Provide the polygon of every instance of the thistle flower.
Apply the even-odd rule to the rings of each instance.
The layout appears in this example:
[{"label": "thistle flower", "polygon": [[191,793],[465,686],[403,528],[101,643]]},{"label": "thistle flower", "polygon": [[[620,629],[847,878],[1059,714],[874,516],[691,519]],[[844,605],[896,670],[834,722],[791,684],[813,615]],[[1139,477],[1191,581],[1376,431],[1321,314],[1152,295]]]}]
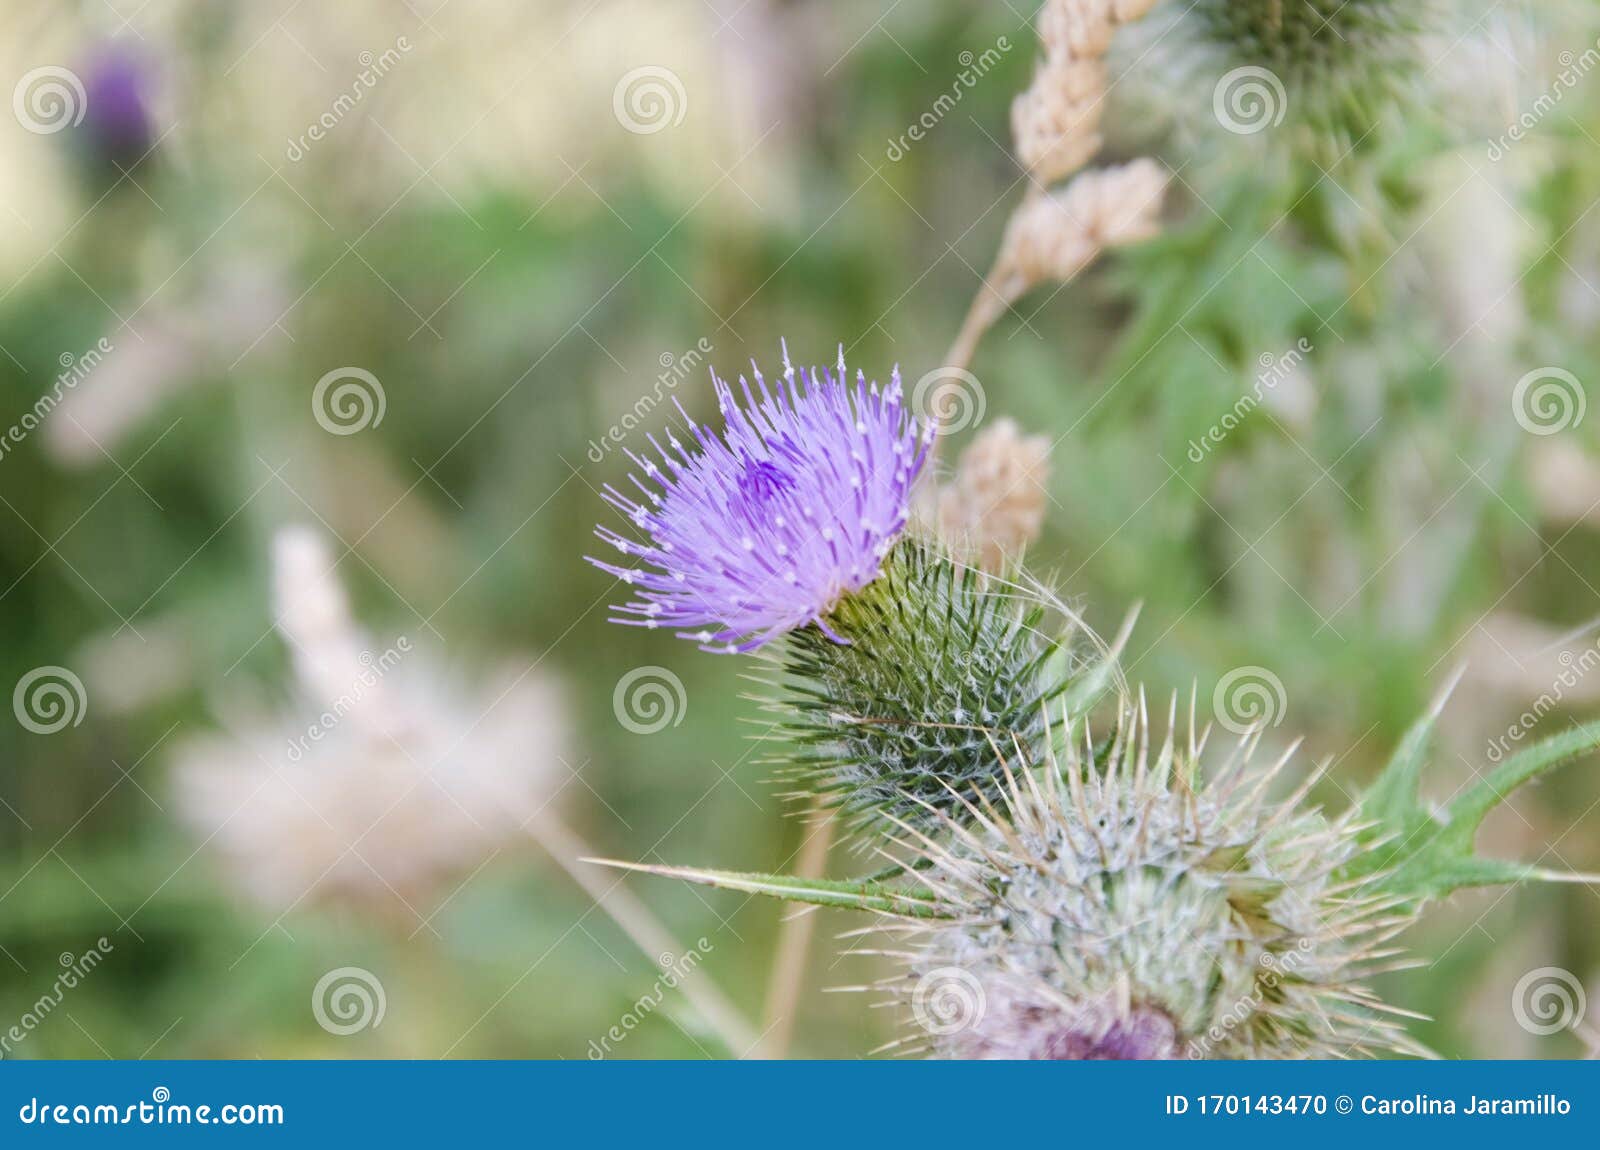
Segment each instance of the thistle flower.
[{"label": "thistle flower", "polygon": [[794,369],[784,348],[784,382],[773,392],[754,368],[759,401],[745,377],[739,378],[746,404],[740,408],[729,385],[713,375],[725,427],[720,436],[683,416],[700,450],[692,453],[669,431],[667,448],[649,436],[661,463],[628,451],[644,475],[631,477],[642,504],[607,486],[604,497],[649,538],[636,543],[606,526],[596,534],[626,556],[638,556],[642,564],[630,568],[590,558],[594,565],[641,589],[638,599],[618,607],[616,622],[649,627],[670,626],[710,651],[747,652],[786,632],[822,621],[843,596],[859,591],[878,577],[885,556],[908,521],[911,490],[926,457],[932,429],[922,432],[904,404],[898,370],[886,389],[858,374],[854,386],[849,383],[841,347],[837,371]]},{"label": "thistle flower", "polygon": [[85,92],[83,128],[88,141],[88,159],[111,176],[138,163],[151,148],[154,138],[150,109],[151,77],[145,63],[126,44],[115,42],[101,48],[88,63],[83,78]]},{"label": "thistle flower", "polygon": [[[1408,734],[1373,787],[1335,819],[1304,803],[1326,764],[1279,802],[1268,799],[1271,785],[1293,758],[1295,745],[1265,768],[1253,763],[1262,732],[1247,732],[1207,780],[1200,769],[1209,731],[1196,732],[1192,701],[1187,740],[1175,742],[1175,701],[1164,743],[1153,752],[1145,701],[1118,700],[1116,736],[1105,749],[1063,710],[1064,748],[1035,771],[1025,760],[1007,764],[1003,804],[966,803],[964,820],[943,817],[937,839],[906,828],[898,844],[923,866],[917,885],[930,901],[885,908],[904,917],[906,974],[890,985],[910,1002],[918,1027],[907,1044],[942,1056],[1036,1058],[1317,1058],[1426,1053],[1402,1028],[1408,1012],[1386,1005],[1365,985],[1372,974],[1404,967],[1389,942],[1421,918],[1430,901],[1460,888],[1535,880],[1588,882],[1592,877],[1479,858],[1473,841],[1487,814],[1518,787],[1595,748],[1600,725],[1579,728],[1534,747],[1489,772],[1442,811],[1425,811],[1416,793],[1422,766],[1452,682]],[[956,980],[958,1010],[929,1010]]]},{"label": "thistle flower", "polygon": [[758,372],[741,409],[726,383],[716,381],[727,429],[721,437],[690,424],[701,451],[692,455],[670,434],[668,450],[653,441],[662,464],[635,456],[649,482],[634,479],[649,507],[607,489],[606,497],[651,538],[637,544],[602,526],[599,537],[650,565],[635,569],[589,560],[644,591],[615,622],[649,626],[676,625],[712,652],[748,651],[783,637],[765,653],[778,731],[792,744],[777,761],[799,782],[796,797],[825,794],[865,824],[881,809],[915,822],[952,805],[948,782],[992,796],[999,778],[991,748],[996,743],[1032,747],[1042,734],[1041,705],[1067,690],[1076,670],[1063,639],[1041,626],[1049,610],[1071,617],[1056,601],[1027,596],[960,563],[938,544],[902,533],[908,523],[911,487],[925,460],[929,439],[904,410],[897,376],[883,391],[860,377],[847,387],[842,358],[837,372],[798,373],[788,365],[785,351],[785,385],[772,395]]}]

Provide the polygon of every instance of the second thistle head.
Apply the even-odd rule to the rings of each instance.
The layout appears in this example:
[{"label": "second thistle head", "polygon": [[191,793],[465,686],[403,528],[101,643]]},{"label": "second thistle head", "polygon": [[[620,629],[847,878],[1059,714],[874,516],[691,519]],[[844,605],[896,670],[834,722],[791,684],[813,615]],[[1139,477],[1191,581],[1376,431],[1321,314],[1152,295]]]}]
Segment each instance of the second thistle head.
[{"label": "second thistle head", "polygon": [[1201,1059],[1343,1057],[1385,1051],[1419,1052],[1363,982],[1390,952],[1385,944],[1415,913],[1368,881],[1343,879],[1339,873],[1364,847],[1352,817],[1332,821],[1300,802],[1310,784],[1282,803],[1265,798],[1276,769],[1251,765],[1256,735],[1247,735],[1228,762],[1203,785],[1196,740],[1152,748],[1143,707],[1122,707],[1118,734],[1108,747],[1066,742],[1066,756],[1036,771],[1014,761],[1001,802],[973,801],[967,826],[946,818],[940,842],[909,834],[902,845],[928,862],[920,883],[940,901],[945,918],[904,923],[906,973],[892,984],[909,1002],[914,1023],[908,1045],[943,1057],[1022,1059]]},{"label": "second thistle head", "polygon": [[1261,120],[1293,119],[1309,130],[1304,138],[1336,141],[1344,146],[1367,135],[1421,73],[1421,38],[1438,15],[1439,0],[1198,0],[1189,16],[1223,76],[1216,91],[1216,113],[1231,130],[1250,132],[1262,126]]}]

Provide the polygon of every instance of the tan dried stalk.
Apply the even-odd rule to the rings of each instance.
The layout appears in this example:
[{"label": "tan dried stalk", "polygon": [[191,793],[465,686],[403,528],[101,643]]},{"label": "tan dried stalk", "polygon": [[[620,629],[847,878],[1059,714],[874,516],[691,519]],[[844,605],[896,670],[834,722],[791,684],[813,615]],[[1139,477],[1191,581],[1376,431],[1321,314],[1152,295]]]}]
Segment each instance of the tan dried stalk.
[{"label": "tan dried stalk", "polygon": [[1143,159],[1124,166],[1077,176],[1060,192],[1049,189],[1077,172],[1101,149],[1100,118],[1108,88],[1104,58],[1117,27],[1138,20],[1153,6],[1154,0],[1050,0],[1036,22],[1043,54],[1031,84],[1012,104],[1014,149],[1030,184],[1029,192],[1010,218],[996,262],[977,293],[945,361],[945,377],[930,397],[932,411],[947,410],[960,376],[970,365],[983,335],[1026,292],[1046,281],[1067,282],[1089,265],[1103,249],[1145,238],[1155,232],[1168,175],[1155,161]]}]

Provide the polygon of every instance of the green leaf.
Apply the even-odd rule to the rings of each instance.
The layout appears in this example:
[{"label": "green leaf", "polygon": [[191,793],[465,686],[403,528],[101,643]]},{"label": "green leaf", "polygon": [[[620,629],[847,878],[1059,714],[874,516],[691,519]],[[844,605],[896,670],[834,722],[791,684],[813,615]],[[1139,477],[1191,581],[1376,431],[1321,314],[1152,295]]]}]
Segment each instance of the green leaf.
[{"label": "green leaf", "polygon": [[1426,716],[1410,729],[1383,772],[1360,801],[1360,813],[1366,824],[1367,849],[1343,870],[1341,877],[1349,879],[1368,877],[1383,891],[1413,902],[1443,897],[1460,888],[1515,884],[1524,881],[1594,881],[1594,877],[1555,871],[1526,863],[1482,858],[1475,851],[1475,838],[1486,816],[1519,788],[1570,761],[1600,748],[1600,721],[1582,725],[1534,744],[1492,770],[1436,816],[1426,810],[1419,799],[1419,788],[1438,716],[1459,673],[1438,697]]},{"label": "green leaf", "polygon": [[1600,747],[1600,721],[1581,725],[1542,741],[1513,756],[1490,773],[1450,806],[1451,822],[1474,833],[1487,815],[1513,791],[1573,759]]},{"label": "green leaf", "polygon": [[1364,820],[1389,829],[1413,825],[1416,820],[1429,818],[1419,800],[1421,775],[1432,749],[1433,735],[1442,710],[1465,668],[1458,668],[1435,698],[1425,715],[1408,730],[1383,771],[1361,800],[1361,813]]},{"label": "green leaf", "polygon": [[840,907],[913,918],[951,918],[951,912],[931,895],[894,888],[873,880],[832,880],[819,878],[805,879],[783,875],[728,871],[690,867],[661,866],[587,857],[581,861],[628,871],[678,879],[723,889],[734,890],[819,906]]}]

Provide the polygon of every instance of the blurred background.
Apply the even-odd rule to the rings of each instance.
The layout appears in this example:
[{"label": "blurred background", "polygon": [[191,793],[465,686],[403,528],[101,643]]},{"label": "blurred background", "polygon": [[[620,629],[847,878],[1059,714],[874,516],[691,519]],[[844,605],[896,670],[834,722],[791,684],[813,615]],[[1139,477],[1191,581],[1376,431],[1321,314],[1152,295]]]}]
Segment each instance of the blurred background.
[{"label": "blurred background", "polygon": [[[746,663],[605,621],[623,589],[582,560],[646,433],[714,413],[708,375],[777,364],[780,338],[799,359],[917,377],[940,366],[1024,188],[1009,146],[1009,107],[1034,70],[1033,3],[951,0],[867,4],[802,0],[352,0],[346,4],[1,0],[0,78],[13,103],[0,120],[0,640],[0,1024],[5,1057],[721,1057],[774,1028],[768,1004],[783,913],[769,903],[580,865],[582,854],[763,871],[792,868],[803,833],[771,782]],[[1112,49],[1103,158],[1156,157],[1175,173],[1159,236],[1027,298],[989,333],[972,365],[982,403],[957,442],[1004,415],[1053,443],[1046,532],[1030,556],[1106,635],[1141,602],[1127,670],[1161,698],[1253,668],[1281,686],[1278,736],[1339,760],[1322,797],[1337,810],[1457,667],[1466,667],[1426,789],[1441,802],[1516,743],[1600,712],[1600,442],[1583,410],[1600,365],[1600,13],[1592,4],[1452,3],[1386,123],[1293,155],[1213,114],[1220,65],[1174,4],[1163,4]],[[1387,997],[1433,1016],[1417,1033],[1450,1056],[1581,1057],[1594,1034],[1529,1032],[1511,1008],[1518,980],[1541,966],[1600,977],[1600,885],[1460,895],[1405,942],[1431,963],[1392,978]],[[1600,763],[1586,762],[1496,812],[1484,851],[1560,869],[1600,872]],[[788,1053],[854,1058],[893,1036],[891,1013],[827,988],[868,983],[883,971],[832,941],[855,920],[820,914]],[[982,74],[931,114],[976,58]]]}]

